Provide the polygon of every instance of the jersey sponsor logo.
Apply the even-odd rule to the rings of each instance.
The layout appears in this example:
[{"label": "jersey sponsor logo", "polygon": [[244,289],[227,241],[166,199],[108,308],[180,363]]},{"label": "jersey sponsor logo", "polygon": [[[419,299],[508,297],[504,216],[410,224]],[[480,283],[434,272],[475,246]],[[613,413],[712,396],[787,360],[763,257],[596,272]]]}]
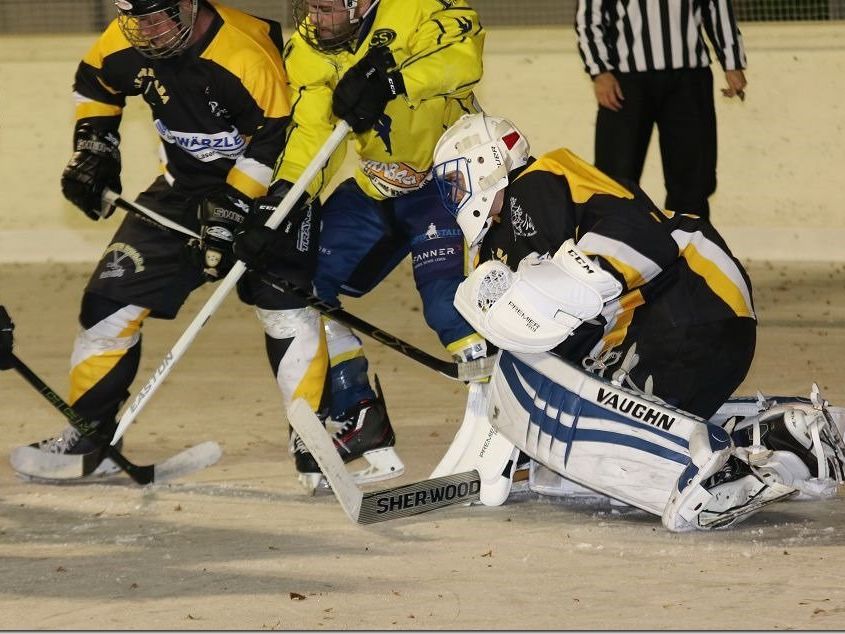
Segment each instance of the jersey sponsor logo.
[{"label": "jersey sponsor logo", "polygon": [[115,242],[108,246],[103,254],[104,266],[99,276],[99,279],[120,278],[126,274],[130,264],[133,270],[128,272],[140,273],[145,270],[144,261],[143,256],[132,246],[122,242]]},{"label": "jersey sponsor logo", "polygon": [[242,155],[246,146],[246,139],[233,127],[231,131],[227,131],[210,134],[189,132],[172,131],[159,119],[155,119],[155,125],[156,129],[163,140],[168,143],[175,145],[197,159],[203,162],[212,162],[219,159],[236,159]]},{"label": "jersey sponsor logo", "polygon": [[522,208],[515,197],[510,197],[509,203],[511,214],[511,222],[513,229],[514,237],[530,237],[536,235],[537,231],[533,223],[532,219]]},{"label": "jersey sponsor logo", "polygon": [[429,175],[428,171],[422,172],[417,171],[405,163],[388,163],[367,159],[362,161],[361,166],[362,171],[370,180],[379,192],[388,197],[397,197],[420,188],[424,185]]},{"label": "jersey sponsor logo", "polygon": [[387,495],[376,500],[376,513],[381,514],[389,512],[440,503],[477,494],[480,490],[480,480],[474,480],[470,482],[461,482],[457,484],[447,484],[443,486],[429,488],[398,495]]},{"label": "jersey sponsor logo", "polygon": [[452,247],[443,247],[441,248],[430,249],[414,254],[412,260],[413,267],[416,268],[439,262],[444,262],[451,256],[456,256],[457,250]]},{"label": "jersey sponsor logo", "polygon": [[629,417],[666,430],[670,430],[677,418],[621,393],[599,387],[597,398],[600,404],[627,415]]},{"label": "jersey sponsor logo", "polygon": [[419,244],[419,243],[440,238],[462,238],[462,233],[460,229],[438,229],[434,223],[430,223],[425,233],[412,238],[411,244]]},{"label": "jersey sponsor logo", "polygon": [[386,28],[377,29],[373,34],[369,43],[369,47],[382,46],[387,46],[395,40],[397,36],[396,32],[392,29]]}]

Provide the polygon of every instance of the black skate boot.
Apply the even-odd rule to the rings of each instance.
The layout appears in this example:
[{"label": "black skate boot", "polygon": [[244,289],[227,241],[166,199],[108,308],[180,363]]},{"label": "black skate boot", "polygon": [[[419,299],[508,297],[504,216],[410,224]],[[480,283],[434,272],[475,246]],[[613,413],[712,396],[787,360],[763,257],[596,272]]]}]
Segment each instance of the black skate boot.
[{"label": "black skate boot", "polygon": [[316,461],[295,430],[291,426],[289,429],[289,452],[294,459],[299,481],[309,495],[314,495],[318,487],[325,486],[325,481],[320,468]]},{"label": "black skate boot", "polygon": [[378,376],[376,374],[375,379],[376,399],[363,401],[348,411],[337,421],[330,420],[327,426],[333,433],[335,445],[344,462],[351,462],[363,456],[370,464],[369,468],[352,474],[359,484],[383,480],[399,476],[404,472],[404,465],[394,450],[395,436],[389,419]]},{"label": "black skate boot", "polygon": [[[105,423],[92,420],[92,425],[96,430],[96,436],[85,436],[72,426],[66,427],[59,436],[32,443],[26,446],[13,449],[10,456],[11,466],[19,476],[44,480],[74,480],[89,476],[100,477],[117,473],[121,469],[106,456],[108,446],[117,427],[116,421],[112,420]],[[122,438],[116,446],[119,452],[122,446]]]}]

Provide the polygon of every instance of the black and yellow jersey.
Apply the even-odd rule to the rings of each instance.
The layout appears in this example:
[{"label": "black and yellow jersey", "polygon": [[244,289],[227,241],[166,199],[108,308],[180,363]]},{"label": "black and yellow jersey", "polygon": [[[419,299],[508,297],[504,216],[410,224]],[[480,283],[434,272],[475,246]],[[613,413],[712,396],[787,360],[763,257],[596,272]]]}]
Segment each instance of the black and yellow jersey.
[{"label": "black and yellow jersey", "polygon": [[79,64],[74,85],[77,125],[86,120],[100,129],[117,131],[127,96],[141,96],[150,107],[154,125],[161,139],[161,159],[164,176],[171,185],[190,194],[200,194],[227,182],[250,197],[263,195],[269,185],[275,161],[282,149],[290,109],[282,57],[283,45],[280,24],[255,17],[210,1],[204,5],[214,12],[212,24],[202,38],[178,56],[159,60],[146,58],[129,44],[115,20],[106,29]]},{"label": "black and yellow jersey", "polygon": [[[479,111],[472,90],[482,77],[482,53],[485,34],[476,12],[463,0],[381,0],[362,26],[357,50],[328,53],[315,50],[297,32],[292,35],[285,50],[285,62],[289,79],[293,109],[289,138],[277,167],[277,177],[294,182],[331,133],[336,121],[332,113],[332,94],[339,80],[347,70],[364,56],[371,46],[384,45],[389,47],[401,72],[407,93],[388,103],[384,115],[372,130],[353,135],[360,162],[354,178],[367,194],[377,199],[391,198],[416,189],[426,182],[432,163],[433,150],[444,130],[462,115]],[[312,195],[317,194],[341,165],[347,148],[344,143],[308,189]]]},{"label": "black and yellow jersey", "polygon": [[663,314],[674,324],[698,324],[739,317],[755,319],[750,281],[745,270],[710,223],[696,216],[661,210],[634,184],[617,182],[566,149],[558,149],[530,162],[507,186],[500,219],[485,236],[479,251],[480,260],[498,259],[515,271],[522,258],[531,253],[553,255],[566,239],[573,238],[580,249],[597,260],[603,269],[619,280],[624,289],[621,297],[604,306],[604,349],[612,347],[621,341],[636,315],[636,309],[659,296],[664,304]]}]

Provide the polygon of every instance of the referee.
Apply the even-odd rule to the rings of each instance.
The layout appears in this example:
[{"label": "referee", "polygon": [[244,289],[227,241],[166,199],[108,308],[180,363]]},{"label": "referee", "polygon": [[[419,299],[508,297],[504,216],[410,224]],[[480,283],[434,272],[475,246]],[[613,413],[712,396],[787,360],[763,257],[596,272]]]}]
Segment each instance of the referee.
[{"label": "referee", "polygon": [[578,0],[575,22],[579,51],[587,71],[591,76],[598,105],[595,142],[595,165],[613,177],[639,182],[653,127],[657,124],[666,191],[665,209],[709,218],[708,198],[716,189],[717,138],[710,53],[702,35],[702,26],[725,72],[728,87],[722,89],[723,96],[744,98],[746,58],[741,35],[735,20],[730,0]]}]

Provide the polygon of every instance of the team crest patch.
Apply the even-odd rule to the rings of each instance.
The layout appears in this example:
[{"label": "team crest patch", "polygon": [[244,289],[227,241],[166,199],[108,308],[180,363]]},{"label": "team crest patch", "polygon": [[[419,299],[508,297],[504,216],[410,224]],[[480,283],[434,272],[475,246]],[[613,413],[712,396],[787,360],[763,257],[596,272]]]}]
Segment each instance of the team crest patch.
[{"label": "team crest patch", "polygon": [[514,237],[530,237],[538,234],[531,218],[520,206],[515,197],[510,197],[509,201],[511,213],[511,220],[513,228]]},{"label": "team crest patch", "polygon": [[145,270],[144,261],[143,256],[132,246],[121,242],[117,242],[108,246],[104,253],[103,260],[104,264],[103,269],[99,275],[99,279],[115,278],[123,277],[127,272],[132,273],[139,273]]},{"label": "team crest patch", "polygon": [[380,46],[387,46],[395,40],[397,36],[395,30],[383,28],[385,29],[377,29],[373,34],[369,44],[371,47]]}]

